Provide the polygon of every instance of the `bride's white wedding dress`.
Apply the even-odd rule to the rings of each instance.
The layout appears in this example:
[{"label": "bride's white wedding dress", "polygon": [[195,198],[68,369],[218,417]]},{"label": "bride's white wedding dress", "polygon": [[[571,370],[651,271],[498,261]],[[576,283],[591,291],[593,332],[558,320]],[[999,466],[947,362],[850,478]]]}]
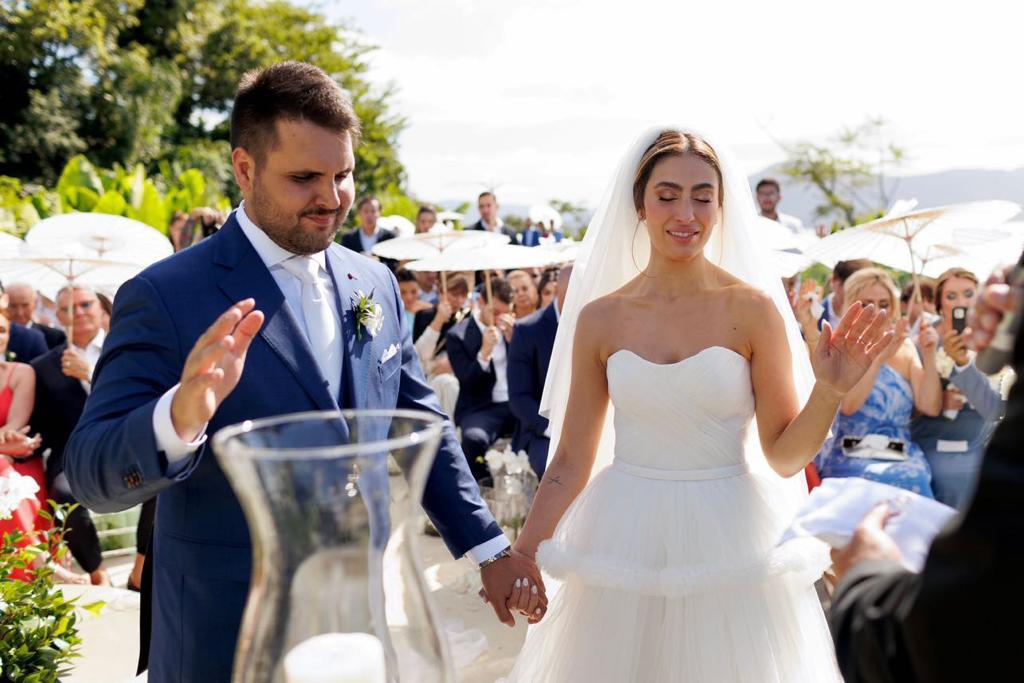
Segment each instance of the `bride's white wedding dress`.
[{"label": "bride's white wedding dress", "polygon": [[616,438],[614,464],[595,477],[567,511],[552,538],[539,546],[537,560],[545,572],[559,581],[549,588],[550,608],[542,623],[532,628],[509,680],[550,683],[763,682],[787,683],[840,681],[828,628],[813,583],[828,563],[827,551],[817,545],[773,548],[787,521],[777,513],[787,506],[773,497],[779,488],[746,466],[743,446],[755,410],[748,361],[730,349],[716,345],[675,364],[654,364],[625,349],[608,358],[607,374]]}]

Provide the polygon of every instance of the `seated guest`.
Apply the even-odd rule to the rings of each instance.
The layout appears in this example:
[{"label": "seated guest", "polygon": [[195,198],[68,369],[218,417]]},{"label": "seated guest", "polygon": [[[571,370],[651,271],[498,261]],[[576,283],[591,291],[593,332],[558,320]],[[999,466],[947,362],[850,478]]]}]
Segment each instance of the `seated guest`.
[{"label": "seated guest", "polygon": [[556,296],[557,290],[557,282],[559,275],[559,269],[547,269],[542,274],[538,284],[539,300],[540,298],[539,308],[543,309],[553,302]]},{"label": "seated guest", "polygon": [[560,310],[563,305],[571,271],[570,266],[562,269],[557,280],[557,297],[552,304],[529,316],[516,322],[516,328],[509,346],[508,371],[509,406],[520,426],[513,450],[526,450],[532,467],[539,478],[543,477],[547,462],[550,439],[548,419],[539,415],[539,409],[559,321]]},{"label": "seated guest", "polygon": [[513,310],[515,318],[523,318],[535,312],[539,307],[539,296],[535,279],[528,273],[521,270],[514,270],[507,275],[507,282],[511,286],[513,294]]},{"label": "seated guest", "polygon": [[[357,207],[359,228],[342,235],[341,242],[342,246],[361,254],[370,255],[372,249],[376,244],[396,237],[396,233],[377,225],[381,214],[381,208],[379,200],[372,196],[364,196],[359,202]],[[393,263],[386,261],[395,270]]]},{"label": "seated guest", "polygon": [[[42,439],[42,449],[50,451],[46,466],[46,479],[50,497],[59,503],[76,504],[64,471],[64,451],[68,440],[82,414],[91,386],[92,371],[101,353],[105,335],[102,323],[104,313],[96,294],[89,289],[64,287],[57,295],[57,316],[65,327],[72,330],[71,342],[55,348],[31,362],[36,376],[35,406],[30,423]],[[68,517],[68,531],[64,537],[73,556],[90,577],[93,584],[110,585],[109,577],[103,567],[99,539],[88,510],[79,506]],[[68,310],[69,302],[73,302],[73,319]]]},{"label": "seated guest", "polygon": [[[8,300],[7,309],[7,317],[9,322],[39,331],[43,335],[47,349],[51,349],[63,343],[66,339],[65,332],[49,326],[38,323],[32,318],[38,305],[38,297],[34,287],[24,283],[12,283],[5,288]],[[23,360],[27,362],[32,359]]]},{"label": "seated guest", "polygon": [[831,292],[822,302],[822,313],[818,322],[819,330],[825,321],[829,322],[833,330],[837,327],[841,316],[841,311],[845,310],[844,293],[845,282],[852,274],[861,269],[872,267],[873,263],[866,259],[838,261],[832,272],[830,282]]},{"label": "seated guest", "polygon": [[490,284],[493,300],[489,301],[485,288],[481,305],[474,313],[451,329],[446,336],[448,358],[460,388],[454,416],[456,425],[461,427],[463,449],[474,475],[480,481],[490,476],[483,458],[488,448],[499,438],[511,435],[516,426],[515,419],[510,410],[507,380],[507,346],[513,335],[514,321],[510,313],[512,300],[511,288],[505,280],[497,279]]},{"label": "seated guest", "polygon": [[953,310],[959,307],[964,314],[972,312],[978,285],[977,278],[968,270],[953,268],[942,274],[936,284],[936,303],[940,317],[936,327],[943,344],[938,351],[938,367],[944,392],[942,414],[936,417],[920,416],[912,424],[912,437],[923,449],[932,471],[932,486],[937,499],[950,506],[962,509],[972,493],[986,441],[1006,408],[999,382],[1004,375],[989,378],[982,374],[973,363],[975,353],[968,350],[963,334],[953,328]]},{"label": "seated guest", "polygon": [[419,286],[413,272],[400,268],[395,274],[398,282],[406,319],[406,325],[411,334],[414,328],[415,315],[420,312],[433,309],[429,304],[419,299]]},{"label": "seated guest", "polygon": [[435,307],[417,314],[414,325],[414,344],[429,385],[433,388],[446,414],[450,416],[454,414],[459,392],[459,383],[454,375],[448,358],[446,334],[454,326],[470,315],[469,288],[466,278],[460,277],[449,277],[446,297]]},{"label": "seated guest", "polygon": [[[1004,619],[1024,612],[1024,593],[1019,586],[1024,563],[1024,546],[1020,541],[1024,510],[1024,460],[1021,456],[1021,444],[1024,440],[1024,384],[1018,382],[1010,392],[1005,418],[996,429],[984,456],[976,492],[961,515],[956,516],[932,542],[923,571],[910,573],[900,563],[899,550],[885,532],[886,510],[874,510],[856,531],[848,547],[833,553],[839,583],[833,597],[830,619],[839,667],[847,683],[902,683],[906,681],[947,682],[1024,680],[1024,654],[1017,629],[1006,627]],[[973,342],[985,344],[991,339],[1001,314],[1018,309],[1004,283],[983,289],[978,315],[971,324]],[[1013,362],[1017,374],[1024,372],[1024,330],[1017,334]]]},{"label": "seated guest", "polygon": [[937,331],[926,326],[919,335],[919,349],[906,338],[907,320],[898,318],[899,311],[896,287],[886,272],[877,268],[865,268],[857,271],[847,279],[844,288],[844,304],[846,308],[856,302],[889,311],[897,335],[890,347],[877,357],[861,381],[844,398],[830,436],[815,462],[822,479],[833,477],[861,477],[907,489],[928,497],[933,497],[930,469],[921,447],[911,440],[910,423],[913,409],[934,417],[940,413],[942,404],[941,386],[936,366]]},{"label": "seated guest", "polygon": [[415,275],[420,289],[419,296],[420,299],[432,305],[436,305],[438,301],[439,295],[437,284],[438,278],[438,274],[433,272],[423,271],[417,271]]},{"label": "seated guest", "polygon": [[437,221],[437,214],[435,210],[428,206],[424,205],[419,207],[415,223],[415,234],[427,233],[433,228]]},{"label": "seated guest", "polygon": [[552,227],[553,221],[529,222],[522,235],[522,245],[532,247],[551,242],[557,243],[564,239],[564,233]]}]

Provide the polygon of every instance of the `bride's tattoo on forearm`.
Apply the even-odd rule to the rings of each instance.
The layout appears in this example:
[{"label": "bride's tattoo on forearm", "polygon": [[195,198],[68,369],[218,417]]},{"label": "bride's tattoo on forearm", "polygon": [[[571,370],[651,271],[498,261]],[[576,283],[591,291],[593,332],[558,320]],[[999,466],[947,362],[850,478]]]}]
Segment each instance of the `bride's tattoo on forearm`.
[{"label": "bride's tattoo on forearm", "polygon": [[545,477],[546,480],[557,485],[562,486],[563,484],[560,478],[556,475],[550,475]]}]

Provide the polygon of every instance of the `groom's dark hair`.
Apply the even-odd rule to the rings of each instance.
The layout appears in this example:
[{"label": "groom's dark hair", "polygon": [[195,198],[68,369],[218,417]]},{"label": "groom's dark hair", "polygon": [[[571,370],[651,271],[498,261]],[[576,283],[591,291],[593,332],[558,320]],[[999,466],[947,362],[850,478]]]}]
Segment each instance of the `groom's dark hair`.
[{"label": "groom's dark hair", "polygon": [[358,145],[361,133],[360,122],[349,99],[341,88],[328,74],[318,67],[304,62],[286,61],[248,72],[242,78],[237,91],[231,116],[230,142],[232,149],[243,147],[259,162],[276,143],[276,124],[277,120],[309,121],[328,130],[350,133],[353,149]]}]

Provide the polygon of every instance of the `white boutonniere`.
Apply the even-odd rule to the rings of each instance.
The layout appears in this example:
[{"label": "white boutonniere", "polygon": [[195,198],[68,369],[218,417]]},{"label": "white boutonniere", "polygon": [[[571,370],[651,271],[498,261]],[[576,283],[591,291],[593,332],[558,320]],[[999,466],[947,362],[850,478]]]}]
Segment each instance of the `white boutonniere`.
[{"label": "white boutonniere", "polygon": [[361,340],[361,332],[364,326],[371,337],[375,337],[383,326],[383,310],[381,306],[373,301],[373,289],[368,296],[361,290],[357,290],[352,298],[353,306],[357,323],[357,339]]}]

